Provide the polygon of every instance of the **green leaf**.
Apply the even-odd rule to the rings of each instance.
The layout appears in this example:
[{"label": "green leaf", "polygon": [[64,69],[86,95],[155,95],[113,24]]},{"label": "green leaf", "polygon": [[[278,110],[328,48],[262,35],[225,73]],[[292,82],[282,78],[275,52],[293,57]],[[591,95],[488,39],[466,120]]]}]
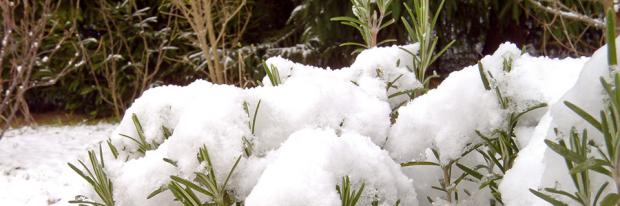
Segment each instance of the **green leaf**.
[{"label": "green leaf", "polygon": [[598,130],[602,132],[602,128],[601,123],[597,120],[591,115],[587,112],[576,105],[570,102],[566,101],[564,101],[564,104],[570,109],[576,113]]},{"label": "green leaf", "polygon": [[570,171],[570,173],[574,174],[583,172],[587,170],[593,170],[604,174],[610,176],[612,176],[611,172],[610,172],[600,166],[608,164],[604,161],[599,159],[588,159],[584,161],[576,164],[575,165]]},{"label": "green leaf", "polygon": [[346,42],[339,45],[340,46],[357,46],[365,48],[367,48],[367,46],[363,44],[359,43],[351,42]]},{"label": "green leaf", "polygon": [[415,161],[411,162],[401,163],[401,167],[418,166],[441,166],[438,164],[433,162],[423,161]]},{"label": "green leaf", "polygon": [[578,202],[580,202],[579,198],[576,196],[570,193],[565,191],[559,190],[552,188],[545,188],[545,191],[552,193],[553,193],[565,196],[570,198]]},{"label": "green leaf", "polygon": [[538,104],[528,108],[524,111],[517,114],[514,118],[516,120],[520,119],[520,117],[534,110],[545,107],[548,105],[545,103],[541,103],[539,104]]},{"label": "green leaf", "polygon": [[616,47],[615,40],[616,36],[615,31],[616,27],[615,18],[616,17],[615,12],[613,8],[609,8],[606,13],[607,13],[607,16],[606,21],[607,19],[606,37],[608,53],[608,62],[610,66],[616,65],[618,64],[616,52]]},{"label": "green leaf", "polygon": [[562,202],[550,196],[535,190],[531,189],[529,189],[529,191],[538,197],[542,199],[555,206],[568,206],[568,204]]},{"label": "green leaf", "polygon": [[617,206],[620,202],[620,195],[619,195],[616,193],[609,193],[601,202],[601,206]]},{"label": "green leaf", "polygon": [[486,75],[485,76],[485,71],[481,62],[478,62],[479,75],[480,75],[483,85],[486,90],[491,90],[490,84],[488,79]]},{"label": "green leaf", "polygon": [[154,191],[150,193],[147,197],[147,199],[149,199],[169,189],[167,188],[169,187],[163,186],[160,187]]},{"label": "green leaf", "polygon": [[465,166],[461,164],[457,163],[457,167],[458,167],[466,173],[474,177],[479,180],[482,179],[483,175],[476,171]]},{"label": "green leaf", "polygon": [[177,167],[177,161],[175,161],[171,159],[167,158],[163,158],[164,161],[175,167]]},{"label": "green leaf", "polygon": [[107,144],[111,151],[115,159],[117,159],[119,155],[117,148],[111,143],[111,139],[109,139],[105,142],[107,142]]},{"label": "green leaf", "polygon": [[600,197],[605,189],[609,184],[609,182],[605,182],[598,190],[595,196],[593,203],[593,205],[597,205],[597,203]]},{"label": "green leaf", "polygon": [[559,144],[553,142],[549,140],[547,140],[543,141],[547,144],[547,146],[555,152],[562,156],[566,159],[575,162],[581,162],[585,160],[585,158],[563,146]]},{"label": "green leaf", "polygon": [[358,24],[363,24],[362,22],[355,18],[344,16],[339,16],[341,17],[336,17],[330,18],[330,21],[339,21],[352,22]]},{"label": "green leaf", "polygon": [[170,176],[170,178],[174,181],[187,187],[202,193],[213,198],[214,194],[193,183],[190,181],[177,176]]},{"label": "green leaf", "polygon": [[255,134],[255,130],[256,118],[261,104],[262,100],[259,99],[259,100],[255,109],[254,114],[252,118],[252,123],[251,130],[252,134]]}]

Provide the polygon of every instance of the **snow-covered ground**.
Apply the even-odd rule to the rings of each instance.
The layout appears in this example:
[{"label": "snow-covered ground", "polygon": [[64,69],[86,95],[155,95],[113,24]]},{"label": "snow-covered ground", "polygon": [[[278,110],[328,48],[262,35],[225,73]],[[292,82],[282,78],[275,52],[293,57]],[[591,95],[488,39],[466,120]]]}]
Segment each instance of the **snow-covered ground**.
[{"label": "snow-covered ground", "polygon": [[6,133],[4,138],[0,140],[0,205],[13,206],[19,206],[68,205],[68,201],[81,192],[83,180],[67,166],[67,162],[75,163],[78,157],[85,155],[88,148],[93,146],[102,140],[107,139],[117,125],[105,123],[94,125],[85,125],[54,127],[43,126],[35,128],[23,128],[10,130]]}]

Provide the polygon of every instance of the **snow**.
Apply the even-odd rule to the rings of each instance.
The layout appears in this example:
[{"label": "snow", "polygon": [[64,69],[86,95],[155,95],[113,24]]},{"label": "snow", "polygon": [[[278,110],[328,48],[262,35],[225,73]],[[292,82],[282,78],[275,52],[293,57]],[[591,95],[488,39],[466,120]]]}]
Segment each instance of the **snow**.
[{"label": "snow", "polygon": [[[587,128],[589,138],[599,145],[603,144],[602,136],[595,129],[564,105],[564,101],[568,101],[580,107],[591,114],[598,114],[604,106],[603,89],[598,78],[602,77],[610,80],[610,68],[607,62],[607,47],[605,46],[595,52],[590,60],[585,64],[574,85],[552,106],[548,114],[549,119],[539,124],[528,145],[521,151],[514,167],[506,176],[505,181],[500,187],[502,194],[507,198],[507,205],[549,205],[545,202],[526,192],[528,188],[536,189],[557,186],[569,191],[576,191],[572,184],[563,159],[545,145],[544,140],[548,139],[554,141],[567,138],[569,132],[574,127],[578,132]],[[592,185],[601,185],[603,181],[611,181],[599,175],[595,175],[591,177]],[[606,193],[613,192],[606,189],[603,193],[603,198]],[[616,44],[620,43],[620,38],[616,38]],[[558,196],[557,198],[569,202],[571,202]],[[556,128],[560,135],[556,135]],[[522,180],[525,176],[528,180]],[[594,151],[592,155],[597,155]]]},{"label": "snow", "polygon": [[267,166],[260,179],[246,200],[246,205],[319,205],[332,206],[340,205],[340,198],[334,187],[341,182],[342,177],[349,176],[354,184],[353,188],[358,188],[361,182],[365,182],[365,190],[358,205],[370,205],[376,195],[384,198],[382,203],[386,205],[394,205],[396,201],[400,200],[402,205],[417,205],[416,195],[411,182],[400,170],[400,166],[393,161],[387,153],[371,142],[369,138],[352,133],[347,133],[337,137],[334,130],[305,129],[295,133],[274,153],[268,154],[275,156],[273,162]]},{"label": "snow", "polygon": [[[462,158],[462,153],[482,140],[475,133],[490,134],[507,126],[510,115],[542,103],[549,105],[524,115],[515,127],[516,141],[521,149],[515,164],[499,182],[503,200],[508,205],[545,205],[543,201],[532,195],[527,189],[545,187],[557,183],[568,185],[562,160],[545,146],[544,139],[558,139],[552,131],[556,127],[565,134],[573,125],[580,129],[590,126],[562,105],[567,99],[593,113],[601,109],[603,95],[597,78],[608,73],[605,47],[591,57],[556,59],[522,54],[515,44],[505,43],[493,54],[479,60],[490,81],[491,90],[487,90],[482,83],[478,65],[473,65],[452,73],[436,88],[412,100],[406,95],[393,96],[422,87],[412,72],[413,56],[402,49],[417,53],[418,44],[375,48],[363,51],[349,67],[332,70],[299,64],[280,57],[269,58],[265,63],[278,69],[281,84],[273,86],[267,76],[259,87],[246,89],[199,80],[185,86],[160,86],[145,91],[126,112],[118,126],[106,125],[13,130],[0,143],[0,184],[27,185],[13,191],[0,186],[0,200],[11,205],[41,205],[48,201],[61,205],[78,194],[97,200],[92,190],[64,164],[82,158],[86,150],[109,136],[121,156],[117,158],[104,146],[105,169],[114,186],[114,199],[118,205],[177,205],[170,192],[166,191],[150,199],[145,196],[169,182],[171,174],[192,180],[197,172],[204,172],[205,163],[198,162],[196,155],[201,146],[208,148],[217,182],[222,183],[238,157],[240,161],[232,175],[227,188],[236,199],[248,205],[340,205],[340,198],[335,188],[344,176],[350,177],[354,188],[366,185],[359,205],[368,205],[375,200],[381,205],[431,205],[426,198],[432,199],[435,204],[486,205],[492,197],[488,189],[478,189],[479,184],[467,180],[455,187],[460,191],[468,190],[471,194],[459,193],[459,203],[449,203],[443,192],[432,189],[442,177],[441,168],[432,166],[401,167],[400,163],[412,161],[430,161],[444,165],[454,161],[472,167],[484,163],[482,157],[474,152]],[[140,134],[134,123],[134,115],[139,121],[146,141],[153,148],[143,153],[131,138],[138,139]],[[510,102],[501,106],[495,87]],[[450,175],[455,178],[464,173],[455,166]],[[24,191],[32,188],[38,192],[33,196]],[[435,158],[431,150],[439,151],[440,159]],[[175,167],[162,159],[176,161]]]},{"label": "snow", "polygon": [[82,192],[82,187],[83,180],[67,166],[67,162],[76,162],[77,157],[85,155],[87,150],[106,138],[117,125],[113,124],[101,123],[103,124],[53,127],[44,126],[35,128],[10,129],[0,141],[0,201],[2,205],[67,205],[67,201],[72,199],[76,195]]},{"label": "snow", "polygon": [[[350,82],[360,87],[368,94],[375,96],[381,100],[389,102],[392,109],[410,99],[405,95],[401,95],[394,98],[387,98],[391,95],[403,91],[407,91],[422,87],[421,84],[416,78],[409,68],[413,68],[413,58],[406,50],[412,53],[416,53],[419,47],[417,43],[409,45],[373,48],[362,52],[358,55],[354,63],[349,67],[342,68],[338,70],[324,69],[316,67],[303,65],[278,57],[267,59],[266,64],[275,66],[278,69],[282,82],[286,82],[288,79],[301,78],[313,79],[315,81],[325,82],[322,78],[336,79],[340,81]],[[266,77],[262,80],[265,85],[272,85]],[[389,82],[393,82],[393,87],[387,87]]]},{"label": "snow", "polygon": [[[499,87],[504,97],[509,97],[511,104],[506,108],[501,107],[495,91],[486,91],[481,81],[478,66],[474,65],[452,73],[435,89],[415,99],[398,110],[399,116],[391,129],[386,148],[397,162],[420,161],[437,161],[429,150],[434,148],[439,152],[442,164],[459,159],[468,146],[481,142],[475,131],[487,134],[506,125],[509,112],[521,112],[527,108],[540,103],[554,104],[574,83],[587,58],[557,60],[541,57],[532,57],[523,53],[513,44],[503,44],[493,55],[485,57],[480,61],[484,69],[492,74],[491,86]],[[439,193],[430,188],[441,178],[439,168],[418,168],[404,168],[416,185],[416,190],[422,196],[428,196],[434,199],[443,197],[444,193]],[[540,109],[523,117],[516,129],[517,141],[524,145],[528,144],[531,134],[537,134],[534,129],[547,109]],[[488,196],[481,194],[462,201],[475,205],[487,204]],[[481,158],[470,155],[459,160],[461,164],[474,165],[483,163]],[[478,192],[477,185],[464,186],[466,190]],[[510,72],[504,69],[504,62],[513,62]],[[453,177],[460,175],[462,171],[453,171]]]},{"label": "snow", "polygon": [[[313,128],[332,131],[333,134],[321,134],[331,140],[337,136],[354,136],[367,142],[358,143],[369,149],[352,150],[348,153],[332,152],[350,162],[361,156],[368,156],[367,151],[374,156],[365,159],[379,158],[374,165],[387,171],[370,170],[367,166],[317,162],[309,167],[335,164],[331,170],[340,166],[342,171],[324,176],[318,184],[335,189],[335,180],[349,172],[356,178],[361,178],[374,188],[381,204],[394,203],[399,200],[413,204],[415,200],[415,193],[409,179],[400,172],[398,165],[379,146],[384,144],[390,125],[390,103],[387,95],[395,90],[387,89],[387,84],[398,76],[408,74],[405,62],[412,62],[410,54],[397,47],[371,49],[360,54],[381,57],[372,62],[365,58],[357,60],[365,63],[354,63],[351,67],[333,71],[294,63],[278,57],[269,59],[266,63],[277,67],[281,76],[281,85],[273,86],[267,78],[263,80],[264,87],[245,89],[222,85],[215,85],[205,81],[197,81],[185,87],[166,86],[149,89],[129,108],[118,127],[112,134],[112,144],[119,148],[120,156],[116,159],[106,154],[107,170],[115,186],[114,198],[121,205],[174,205],[171,195],[162,195],[152,199],[145,199],[146,195],[168,182],[170,174],[190,179],[202,166],[195,157],[199,147],[206,144],[210,153],[218,181],[222,183],[237,157],[242,156],[237,172],[232,176],[230,187],[239,201],[271,190],[257,192],[256,185],[274,178],[271,173],[279,174],[282,170],[277,166],[282,159],[274,157],[284,145],[295,144],[288,141],[306,128]],[[142,154],[133,140],[126,137],[139,138],[132,118],[133,114],[138,118],[143,129],[146,142],[160,146]],[[421,85],[415,79],[407,75],[394,84],[399,89],[412,89]],[[247,201],[255,205],[270,204],[278,200],[256,198]],[[251,141],[252,155],[244,154],[244,139]],[[333,194],[335,190],[317,190],[319,196]],[[176,168],[164,162],[163,157],[177,162]],[[166,139],[163,134],[164,127],[172,131],[172,135]],[[403,47],[414,53],[416,47],[412,45]],[[288,197],[283,195],[280,204],[285,204]],[[139,177],[148,176],[148,180],[136,181]]]}]

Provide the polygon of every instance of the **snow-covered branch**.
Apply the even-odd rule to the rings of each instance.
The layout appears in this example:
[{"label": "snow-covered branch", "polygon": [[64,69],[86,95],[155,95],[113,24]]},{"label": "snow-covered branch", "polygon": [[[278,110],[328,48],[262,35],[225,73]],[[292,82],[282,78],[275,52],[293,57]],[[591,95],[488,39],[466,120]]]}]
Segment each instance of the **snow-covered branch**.
[{"label": "snow-covered branch", "polygon": [[[549,7],[544,5],[538,0],[528,0],[528,2],[535,6],[535,7],[545,11],[546,12],[568,19],[582,22],[599,29],[603,29],[605,28],[605,24],[603,20],[594,18],[586,15],[581,14],[575,11],[569,10],[571,11],[567,11],[553,7]],[[554,3],[557,3],[562,4],[560,3],[554,0]]]}]

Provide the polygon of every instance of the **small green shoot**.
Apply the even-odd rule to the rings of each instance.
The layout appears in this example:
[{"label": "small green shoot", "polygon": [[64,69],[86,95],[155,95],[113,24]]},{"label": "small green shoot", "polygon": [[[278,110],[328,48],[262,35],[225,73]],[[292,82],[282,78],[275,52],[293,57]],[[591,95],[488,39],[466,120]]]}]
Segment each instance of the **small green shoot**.
[{"label": "small green shoot", "polygon": [[109,148],[115,159],[117,159],[119,155],[118,150],[111,142],[111,139],[108,139],[106,142]]},{"label": "small green shoot", "polygon": [[263,62],[263,67],[267,76],[269,79],[272,85],[273,86],[277,86],[281,84],[282,83],[281,80],[279,72],[276,66],[272,65],[267,65],[267,64],[264,60]]},{"label": "small green shoot", "polygon": [[[137,135],[138,133],[138,138],[135,138],[124,134],[120,134],[120,135],[129,139],[136,143],[138,146],[138,152],[144,155],[147,151],[156,149],[160,144],[154,141],[153,140],[150,144],[146,139],[147,139],[142,126],[139,119],[135,113],[132,114],[132,119]],[[172,135],[172,131],[166,127],[165,126],[161,126],[163,137],[165,139],[167,139]],[[118,153],[117,151],[115,157],[119,154]]]},{"label": "small green shoot", "polygon": [[372,48],[389,42],[393,42],[396,40],[390,39],[378,42],[378,35],[381,30],[396,22],[394,19],[390,19],[384,22],[384,20],[391,12],[389,11],[392,0],[376,0],[375,2],[377,9],[373,8],[371,0],[351,0],[353,5],[352,7],[355,18],[344,16],[331,18],[331,21],[337,21],[344,25],[351,26],[359,31],[365,43],[346,42],[339,46],[356,46],[360,47],[353,52],[356,53],[360,52],[364,49]]},{"label": "small green shoot", "polygon": [[482,63],[480,62],[478,62],[478,66],[479,72],[483,85],[486,90],[491,90],[491,89],[488,77],[486,76],[486,72]]},{"label": "small green shoot", "polygon": [[401,17],[401,20],[409,36],[410,40],[419,43],[419,49],[417,55],[405,49],[401,49],[411,54],[414,58],[414,68],[410,68],[414,73],[419,82],[423,83],[424,87],[428,89],[430,86],[430,79],[433,77],[426,77],[426,73],[429,67],[450,48],[455,41],[452,41],[436,53],[435,52],[438,41],[438,38],[434,32],[438,17],[443,7],[445,0],[441,0],[438,9],[432,14],[429,0],[417,0],[413,2],[413,9],[411,9],[405,2],[404,5],[411,21],[408,21],[406,17]]},{"label": "small green shoot", "polygon": [[[249,104],[246,102],[243,103],[243,108],[245,112],[251,120],[248,122],[248,126],[253,136],[255,133],[256,123],[256,119],[258,115],[258,111],[259,111],[262,100],[259,100],[255,109],[252,116],[250,116],[249,108]],[[244,147],[244,151],[247,157],[251,156],[253,150],[254,144],[251,139],[249,139],[246,137],[242,137],[242,139]]]},{"label": "small green shoot", "polygon": [[141,124],[136,114],[132,114],[132,120],[134,124],[134,126],[138,135],[138,139],[132,137],[124,134],[120,134],[120,135],[129,139],[135,142],[138,146],[138,152],[139,152],[144,155],[146,151],[154,149],[153,145],[149,144],[146,140],[145,134]]},{"label": "small green shoot", "polygon": [[[225,206],[229,206],[236,203],[234,197],[227,188],[229,181],[238,165],[241,159],[241,156],[238,157],[232,167],[229,171],[223,183],[218,183],[215,170],[210,157],[207,147],[204,144],[199,150],[197,157],[198,161],[205,164],[205,171],[197,172],[195,174],[196,176],[193,181],[182,178],[178,176],[171,176],[171,182],[166,186],[161,187],[151,193],[147,198],[151,198],[159,194],[164,191],[168,190],[175,196],[175,200],[179,201],[187,206],[200,206],[204,205]],[[203,196],[209,197],[209,200],[205,202],[198,197]]]},{"label": "small green shoot", "polygon": [[90,166],[89,168],[84,162],[80,160],[78,161],[83,168],[83,170],[79,169],[74,165],[68,162],[68,166],[90,184],[92,188],[103,202],[104,203],[100,203],[96,202],[82,199],[77,199],[68,202],[74,204],[84,205],[99,206],[114,206],[115,202],[113,196],[113,186],[112,181],[108,178],[107,174],[104,169],[105,165],[104,163],[101,145],[99,145],[99,158],[97,158],[97,154],[92,150],[88,151]]},{"label": "small green shoot", "polygon": [[[432,186],[431,188],[445,193],[445,200],[451,203],[457,203],[459,199],[459,192],[458,185],[470,175],[469,173],[464,173],[453,179],[453,166],[457,166],[461,165],[458,162],[461,158],[466,156],[473,151],[479,148],[481,144],[476,145],[472,145],[461,154],[459,158],[453,160],[449,160],[447,163],[440,161],[441,160],[439,151],[434,148],[431,150],[437,162],[423,161],[416,161],[401,163],[401,167],[420,166],[435,166],[440,168],[442,173],[442,177],[439,181],[439,186]],[[468,191],[464,190],[462,192],[468,193]],[[433,198],[426,197],[430,200]]]},{"label": "small green shoot", "polygon": [[363,191],[366,183],[362,183],[360,187],[357,189],[351,187],[351,183],[349,178],[348,176],[344,176],[343,178],[342,176],[342,181],[341,185],[336,185],[336,189],[340,196],[341,200],[341,205],[344,206],[355,206],[359,200]]}]

